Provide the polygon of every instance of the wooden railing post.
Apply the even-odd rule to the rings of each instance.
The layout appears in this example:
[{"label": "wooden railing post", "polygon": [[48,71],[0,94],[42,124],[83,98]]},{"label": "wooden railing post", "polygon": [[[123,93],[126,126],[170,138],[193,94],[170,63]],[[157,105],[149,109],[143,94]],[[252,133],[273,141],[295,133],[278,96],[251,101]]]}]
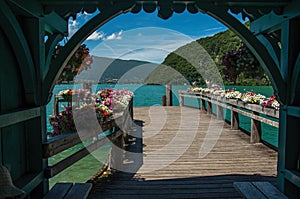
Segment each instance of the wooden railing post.
[{"label": "wooden railing post", "polygon": [[[261,122],[254,119],[251,119],[251,135],[250,142],[253,143],[259,143],[261,140]],[[251,112],[255,115],[259,115],[260,114],[254,111]]]},{"label": "wooden railing post", "polygon": [[223,107],[218,105],[217,106],[217,119],[219,120],[223,120],[224,119],[223,114]]},{"label": "wooden railing post", "polygon": [[162,106],[166,106],[166,95],[165,95],[163,96],[162,97]]},{"label": "wooden railing post", "polygon": [[[231,113],[231,129],[234,130],[238,130],[239,128],[239,118],[238,113],[232,110]],[[233,108],[236,108],[236,106],[233,106]]]},{"label": "wooden railing post", "polygon": [[[279,122],[265,117],[260,115],[261,114],[277,119],[279,118],[279,113],[278,109],[269,108],[265,107],[263,108],[258,104],[249,104],[233,99],[228,99],[216,96],[210,94],[195,92],[186,92],[182,91],[179,93],[185,97],[189,97],[193,98],[200,99],[200,105],[201,105],[200,109],[204,112],[207,108],[207,114],[212,114],[212,104],[214,103],[216,104],[217,118],[220,119],[224,119],[223,109],[227,109],[231,110],[231,129],[235,130],[239,130],[239,115],[242,115],[251,118],[251,132],[250,143],[259,143],[262,139],[261,135],[262,131],[261,122],[277,128],[279,128]],[[205,104],[207,100],[207,105]]]},{"label": "wooden railing post", "polygon": [[184,97],[181,93],[180,96],[180,103],[179,101],[180,106],[184,106]]},{"label": "wooden railing post", "polygon": [[212,114],[212,103],[209,101],[207,101],[208,105],[207,110],[207,114]]},{"label": "wooden railing post", "polygon": [[201,109],[202,111],[206,111],[205,104],[205,100],[203,99],[201,99]]}]

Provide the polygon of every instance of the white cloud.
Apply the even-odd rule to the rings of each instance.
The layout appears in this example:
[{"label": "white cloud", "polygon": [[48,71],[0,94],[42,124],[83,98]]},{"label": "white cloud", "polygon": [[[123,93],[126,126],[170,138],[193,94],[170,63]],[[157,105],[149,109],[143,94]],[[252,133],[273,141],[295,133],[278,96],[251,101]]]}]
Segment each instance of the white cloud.
[{"label": "white cloud", "polygon": [[214,28],[210,28],[203,30],[206,31],[213,31],[223,29],[225,27],[216,27]]},{"label": "white cloud", "polygon": [[73,36],[78,29],[79,29],[79,25],[80,25],[78,21],[74,20],[70,21],[68,25],[69,33],[69,37]]},{"label": "white cloud", "polygon": [[96,41],[97,40],[105,38],[104,37],[104,33],[102,32],[94,31],[96,32],[92,32],[94,33],[90,35],[86,40],[92,40]]},{"label": "white cloud", "polygon": [[[131,59],[148,61],[156,63],[161,63],[168,54],[176,49],[181,46],[192,41],[193,39],[184,34],[167,29],[159,28],[140,28],[127,31],[121,31],[117,33],[114,33],[104,38],[102,42],[97,46],[92,49],[91,54],[96,56],[105,57],[126,59],[127,60]],[[123,38],[118,40],[117,37],[121,37]]]},{"label": "white cloud", "polygon": [[113,33],[110,35],[104,38],[104,40],[121,40],[122,38],[123,30],[121,30],[121,31],[117,33]]}]

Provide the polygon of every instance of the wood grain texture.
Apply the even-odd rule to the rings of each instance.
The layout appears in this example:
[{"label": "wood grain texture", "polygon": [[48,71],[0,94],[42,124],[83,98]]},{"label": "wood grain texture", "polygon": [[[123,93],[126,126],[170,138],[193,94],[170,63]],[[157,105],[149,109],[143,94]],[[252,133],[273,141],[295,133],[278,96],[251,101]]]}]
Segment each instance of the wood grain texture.
[{"label": "wood grain texture", "polygon": [[[139,120],[142,127],[133,127],[134,130],[139,129],[140,132],[130,132],[130,137],[127,151],[141,150],[142,154],[142,160],[136,161],[129,161],[127,154],[123,154],[124,159],[123,164],[129,168],[135,168],[138,163],[142,163],[134,173],[122,172],[118,172],[113,175],[113,179],[106,185],[100,184],[96,184],[93,188],[88,198],[90,199],[99,198],[241,198],[240,194],[234,188],[233,183],[243,181],[247,182],[260,181],[267,181],[275,185],[277,172],[277,153],[273,150],[260,143],[254,144],[250,144],[248,135],[237,130],[231,130],[229,125],[218,120],[214,116],[208,115],[201,110],[185,107],[140,107],[134,109],[135,120]],[[210,146],[206,144],[214,143],[214,145],[208,153],[204,156],[200,156],[200,148]],[[142,134],[142,141],[137,142],[139,133]],[[221,134],[215,134],[219,129]]]}]

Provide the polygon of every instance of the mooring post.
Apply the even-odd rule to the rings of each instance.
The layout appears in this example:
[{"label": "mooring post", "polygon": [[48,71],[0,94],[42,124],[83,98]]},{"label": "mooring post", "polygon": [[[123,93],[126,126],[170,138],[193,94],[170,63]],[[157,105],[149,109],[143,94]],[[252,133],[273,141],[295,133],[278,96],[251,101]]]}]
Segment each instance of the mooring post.
[{"label": "mooring post", "polygon": [[172,85],[171,84],[167,84],[166,87],[166,106],[172,106]]}]

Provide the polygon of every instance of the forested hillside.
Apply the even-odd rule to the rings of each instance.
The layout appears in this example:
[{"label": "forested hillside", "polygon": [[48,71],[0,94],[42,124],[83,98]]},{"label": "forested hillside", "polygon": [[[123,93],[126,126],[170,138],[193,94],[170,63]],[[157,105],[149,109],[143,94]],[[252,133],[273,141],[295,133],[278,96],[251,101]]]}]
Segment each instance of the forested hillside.
[{"label": "forested hillside", "polygon": [[[263,70],[258,62],[249,50],[233,32],[229,30],[221,32],[212,36],[199,39],[179,48],[167,56],[161,66],[157,68],[149,78],[158,78],[168,76],[171,82],[176,80],[185,78],[190,82],[196,81],[202,84],[209,80],[212,83],[230,85],[268,85],[269,83],[268,79],[265,75]],[[179,72],[174,73],[173,69]],[[223,61],[225,56],[225,62]]]}]

